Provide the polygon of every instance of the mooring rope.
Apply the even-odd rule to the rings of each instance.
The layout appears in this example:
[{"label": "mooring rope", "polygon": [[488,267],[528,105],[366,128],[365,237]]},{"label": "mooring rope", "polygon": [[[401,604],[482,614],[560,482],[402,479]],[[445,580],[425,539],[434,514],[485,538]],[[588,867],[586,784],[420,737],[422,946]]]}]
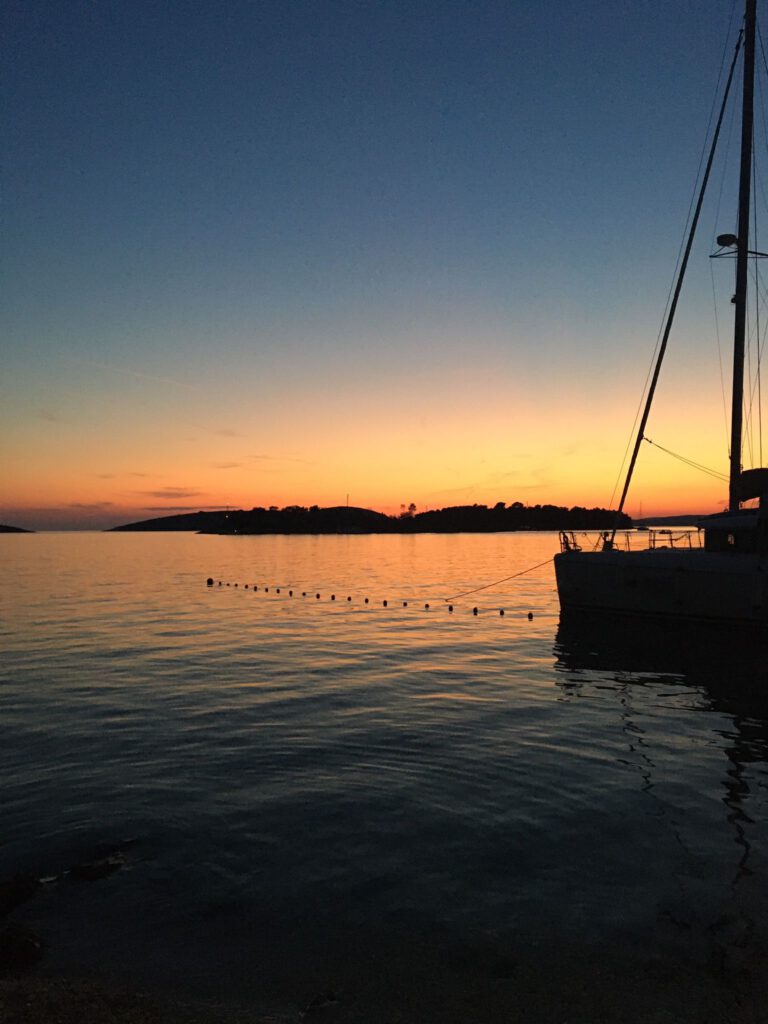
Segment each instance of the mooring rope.
[{"label": "mooring rope", "polygon": [[526,574],[548,564],[554,560],[554,555],[543,562],[520,571],[509,576],[489,584],[464,592],[457,594],[452,597],[444,598],[445,602],[453,601],[499,585]]},{"label": "mooring rope", "polygon": [[[217,584],[218,588],[228,587],[241,588],[238,582],[232,583],[220,580],[216,582],[211,576],[206,579],[206,586],[211,589]],[[270,587],[245,583],[242,588],[244,592],[250,589],[253,594],[260,592],[264,594],[270,594]],[[513,575],[510,579],[528,572],[547,564],[547,562],[543,562]],[[416,601],[402,600],[402,607],[416,606],[420,603]],[[299,590],[287,589],[287,595],[290,599],[299,594]],[[364,605],[374,607],[377,602],[372,602],[369,597],[364,597]],[[284,587],[272,587],[271,592],[279,596]],[[473,616],[478,617],[480,610],[477,605],[471,609]],[[385,598],[381,603],[382,608],[388,608],[391,602]],[[312,597],[311,593],[302,590],[301,598]],[[505,608],[498,608],[499,617],[505,617]],[[336,593],[330,593],[330,601],[335,603],[337,598]],[[432,606],[426,601],[423,605],[424,610],[428,612]],[[447,609],[449,613],[454,613],[454,605],[449,603]],[[534,617],[534,613],[528,610],[527,618],[530,622]],[[319,601],[323,596],[319,591],[314,594],[315,599]],[[348,595],[345,603],[352,605],[353,597]],[[480,590],[486,589],[497,584],[490,584],[476,589]],[[445,601],[453,600],[448,597]],[[474,593],[477,591],[470,591],[467,593]]]}]

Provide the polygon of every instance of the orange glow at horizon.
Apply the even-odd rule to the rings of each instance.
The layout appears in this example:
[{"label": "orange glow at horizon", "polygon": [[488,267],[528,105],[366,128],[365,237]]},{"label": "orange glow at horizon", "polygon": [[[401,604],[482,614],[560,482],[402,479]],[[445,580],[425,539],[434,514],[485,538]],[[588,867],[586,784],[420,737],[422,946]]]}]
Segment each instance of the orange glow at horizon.
[{"label": "orange glow at horizon", "polygon": [[[9,462],[0,503],[3,518],[23,527],[26,518],[79,519],[84,527],[106,520],[113,524],[203,508],[303,505],[357,505],[395,514],[412,501],[421,510],[461,504],[507,502],[608,507],[627,440],[636,395],[609,392],[591,406],[564,379],[550,380],[541,398],[519,377],[512,386],[502,386],[493,374],[446,374],[415,389],[406,379],[396,388],[359,387],[342,395],[298,393],[290,404],[270,401],[253,408],[235,398],[230,408],[212,405],[191,414],[183,399],[168,395],[161,407],[144,413],[140,421],[123,411],[131,405],[99,406],[105,417],[102,431],[91,421],[64,416],[58,421],[39,420],[25,439],[24,457]],[[634,516],[718,511],[725,500],[728,487],[679,463],[657,449],[644,444],[626,510]],[[648,433],[693,459],[717,470],[725,470],[721,424],[711,417],[709,401],[698,400],[693,386],[685,401],[661,402]]]}]

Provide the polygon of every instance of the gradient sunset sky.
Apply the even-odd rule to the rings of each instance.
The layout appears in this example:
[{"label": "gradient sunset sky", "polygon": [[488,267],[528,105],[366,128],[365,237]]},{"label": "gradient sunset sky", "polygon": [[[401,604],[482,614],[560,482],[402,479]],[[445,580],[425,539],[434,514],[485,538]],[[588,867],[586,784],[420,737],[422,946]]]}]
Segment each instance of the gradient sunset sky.
[{"label": "gradient sunset sky", "polygon": [[[387,511],[495,501],[605,506],[609,504],[657,335],[690,200],[724,51],[730,61],[739,16],[730,0],[460,0],[230,0],[226,2],[47,2],[11,0],[4,29],[3,227],[0,521],[35,528],[101,527],[175,511],[230,506],[349,503]],[[727,444],[708,253],[715,233],[735,230],[734,148],[719,164],[649,436],[714,469],[727,470]],[[728,487],[646,446],[628,506],[630,514],[718,510]],[[713,266],[726,389],[730,380],[732,261]],[[724,136],[739,134],[729,115]]]}]

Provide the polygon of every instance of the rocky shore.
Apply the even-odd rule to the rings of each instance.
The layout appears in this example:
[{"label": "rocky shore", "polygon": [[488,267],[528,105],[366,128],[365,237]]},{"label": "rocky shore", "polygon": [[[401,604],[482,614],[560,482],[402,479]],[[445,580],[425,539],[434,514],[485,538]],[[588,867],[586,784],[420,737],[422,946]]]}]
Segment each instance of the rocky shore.
[{"label": "rocky shore", "polygon": [[[224,978],[218,1003],[187,999],[186,992],[143,991],[121,979],[70,972],[64,975],[47,967],[47,938],[29,926],[27,911],[49,885],[111,885],[111,876],[130,864],[138,839],[98,845],[82,859],[45,878],[21,873],[0,882],[0,1024],[567,1024],[755,1024],[763,1024],[768,1000],[768,946],[747,909],[725,916],[703,931],[692,919],[664,918],[664,950],[649,948],[640,955],[611,946],[595,949],[576,943],[521,941],[502,945],[492,936],[447,947],[439,936],[406,936],[407,941],[371,950],[356,947],[352,936],[348,956],[331,967],[295,962],[285,982],[268,993],[255,991],[246,1005],[229,996]],[[190,975],[189,993],[195,991],[194,976]]]}]

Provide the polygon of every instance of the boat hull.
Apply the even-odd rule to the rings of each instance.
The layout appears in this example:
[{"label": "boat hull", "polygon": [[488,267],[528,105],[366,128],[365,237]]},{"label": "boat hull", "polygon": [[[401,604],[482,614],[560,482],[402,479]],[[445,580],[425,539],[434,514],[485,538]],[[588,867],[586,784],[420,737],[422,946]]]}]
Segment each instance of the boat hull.
[{"label": "boat hull", "polygon": [[561,608],[564,613],[592,611],[677,619],[768,623],[768,559],[764,555],[712,552],[701,550],[658,549],[641,551],[566,551],[555,556],[554,563]]}]

